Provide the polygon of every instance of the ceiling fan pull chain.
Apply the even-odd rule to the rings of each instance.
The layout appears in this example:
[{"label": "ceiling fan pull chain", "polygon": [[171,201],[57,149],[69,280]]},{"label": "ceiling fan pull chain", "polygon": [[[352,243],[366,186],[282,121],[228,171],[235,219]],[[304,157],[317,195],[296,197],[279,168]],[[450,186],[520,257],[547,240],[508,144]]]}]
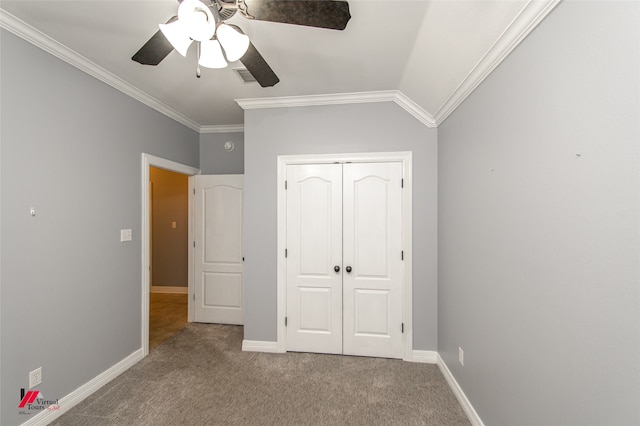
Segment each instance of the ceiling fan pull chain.
[{"label": "ceiling fan pull chain", "polygon": [[201,43],[199,42],[197,42],[197,60],[196,73],[196,77],[199,78],[201,77],[201,71],[199,62],[201,53]]}]

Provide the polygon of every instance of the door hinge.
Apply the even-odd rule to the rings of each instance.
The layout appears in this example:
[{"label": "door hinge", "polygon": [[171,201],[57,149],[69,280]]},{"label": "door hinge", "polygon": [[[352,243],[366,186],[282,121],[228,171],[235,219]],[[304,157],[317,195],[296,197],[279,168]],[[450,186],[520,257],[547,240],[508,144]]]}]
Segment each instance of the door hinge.
[{"label": "door hinge", "polygon": [[401,330],[402,333],[404,333],[404,323],[402,323]]},{"label": "door hinge", "polygon": [[288,318],[286,316],[285,318],[285,322],[284,320],[285,324],[285,328],[286,327],[288,322]]},{"label": "door hinge", "polygon": [[401,188],[404,188],[404,180],[402,177],[401,182]]},{"label": "door hinge", "polygon": [[194,187],[193,192],[193,194],[196,195],[196,191]]},{"label": "door hinge", "polygon": [[404,252],[402,249],[401,254],[401,260],[404,260]]},{"label": "door hinge", "polygon": [[284,187],[285,185],[285,190],[289,189],[287,188],[288,184],[287,185],[287,180],[285,180],[285,184]]},{"label": "door hinge", "polygon": [[288,255],[288,251],[286,248],[285,250],[285,257],[286,259]]},{"label": "door hinge", "polygon": [[194,240],[193,245],[194,249],[196,247],[196,243]]},{"label": "door hinge", "polygon": [[193,301],[197,300],[196,299],[196,296],[194,292],[193,297]]}]

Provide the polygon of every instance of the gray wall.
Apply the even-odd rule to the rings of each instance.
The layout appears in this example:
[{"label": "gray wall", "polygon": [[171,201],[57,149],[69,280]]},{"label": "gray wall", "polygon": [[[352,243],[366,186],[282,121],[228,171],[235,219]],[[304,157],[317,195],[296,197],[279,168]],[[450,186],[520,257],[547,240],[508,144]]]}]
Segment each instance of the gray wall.
[{"label": "gray wall", "polygon": [[[30,418],[17,412],[19,389],[28,385],[27,372],[43,366],[43,384],[38,387],[49,400],[65,396],[141,347],[141,152],[198,167],[198,137],[196,133],[45,52],[3,30],[1,36],[1,186],[2,221],[1,292],[1,349],[2,425],[16,425]],[[119,231],[124,228],[133,229],[133,241],[121,244]],[[35,206],[36,216],[30,217],[29,206]]]},{"label": "gray wall", "polygon": [[[244,174],[244,132],[235,132],[233,133],[219,133],[201,134],[199,139],[200,145],[200,168],[202,174]],[[234,142],[234,151],[226,151],[223,144],[228,141]]]},{"label": "gray wall", "polygon": [[[151,286],[165,286],[188,287],[188,253],[189,187],[188,176],[178,173],[150,166],[151,202]],[[176,227],[172,228],[172,222],[176,222]]]},{"label": "gray wall", "polygon": [[276,197],[277,155],[406,151],[413,151],[413,297],[414,349],[436,350],[437,340],[437,273],[436,269],[437,163],[437,131],[426,127],[394,103],[367,104],[249,110],[245,112],[245,206],[244,227],[245,267],[244,273],[245,297],[245,340],[275,341],[277,337],[276,308],[276,243]]},{"label": "gray wall", "polygon": [[[486,425],[640,425],[639,208],[639,116],[639,2],[562,2],[439,129],[439,352]],[[465,350],[465,366],[460,367],[456,358],[459,345]]]}]

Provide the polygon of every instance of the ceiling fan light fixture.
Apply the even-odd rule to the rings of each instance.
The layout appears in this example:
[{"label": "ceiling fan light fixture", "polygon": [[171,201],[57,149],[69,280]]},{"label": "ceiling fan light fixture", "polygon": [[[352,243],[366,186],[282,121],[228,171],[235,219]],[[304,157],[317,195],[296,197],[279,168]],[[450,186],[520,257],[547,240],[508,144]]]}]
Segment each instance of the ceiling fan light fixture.
[{"label": "ceiling fan light fixture", "polygon": [[186,56],[189,47],[193,41],[188,35],[183,21],[177,20],[168,24],[159,24],[159,28],[170,43],[182,56]]},{"label": "ceiling fan light fixture", "polygon": [[225,59],[219,41],[214,39],[201,42],[200,49],[200,56],[198,62],[201,66],[209,68],[214,68],[218,69],[227,67],[227,63]]},{"label": "ceiling fan light fixture", "polygon": [[216,31],[216,35],[225,52],[227,60],[231,62],[239,60],[246,52],[250,44],[249,37],[229,25],[223,23],[218,26]]},{"label": "ceiling fan light fixture", "polygon": [[211,39],[215,33],[216,27],[216,22],[211,9],[202,2],[198,0],[183,0],[178,9],[178,20],[184,23],[184,28],[189,37],[197,41],[205,41]]}]

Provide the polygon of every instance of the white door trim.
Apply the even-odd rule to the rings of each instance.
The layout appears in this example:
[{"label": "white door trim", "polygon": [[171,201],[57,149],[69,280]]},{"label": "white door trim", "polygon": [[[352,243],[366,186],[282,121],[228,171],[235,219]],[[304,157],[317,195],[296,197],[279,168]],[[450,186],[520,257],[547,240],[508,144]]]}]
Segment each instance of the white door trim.
[{"label": "white door trim", "polygon": [[286,195],[285,188],[286,166],[296,164],[319,164],[353,162],[401,162],[403,166],[404,189],[403,196],[403,234],[405,269],[405,279],[403,285],[403,321],[404,325],[403,346],[403,360],[411,361],[412,357],[413,346],[412,321],[412,152],[384,152],[380,153],[361,153],[277,156],[277,286],[277,352],[286,352],[286,331],[285,327],[286,305],[286,263],[284,255],[286,244]]},{"label": "white door trim", "polygon": [[[149,257],[150,247],[149,216],[150,212],[149,191],[149,170],[151,166],[191,176],[200,174],[200,169],[148,154],[142,153],[141,187],[142,191],[142,224],[141,231],[142,263],[141,267],[142,271],[141,299],[142,303],[141,310],[141,336],[143,356],[148,355],[149,349],[149,295],[150,291],[149,274],[150,261]],[[189,222],[188,226],[189,240],[193,241],[193,179],[189,178]],[[193,295],[193,248],[190,244],[188,254],[189,271],[188,286],[188,293]],[[193,307],[190,299],[188,305],[188,322],[193,320]]]}]

